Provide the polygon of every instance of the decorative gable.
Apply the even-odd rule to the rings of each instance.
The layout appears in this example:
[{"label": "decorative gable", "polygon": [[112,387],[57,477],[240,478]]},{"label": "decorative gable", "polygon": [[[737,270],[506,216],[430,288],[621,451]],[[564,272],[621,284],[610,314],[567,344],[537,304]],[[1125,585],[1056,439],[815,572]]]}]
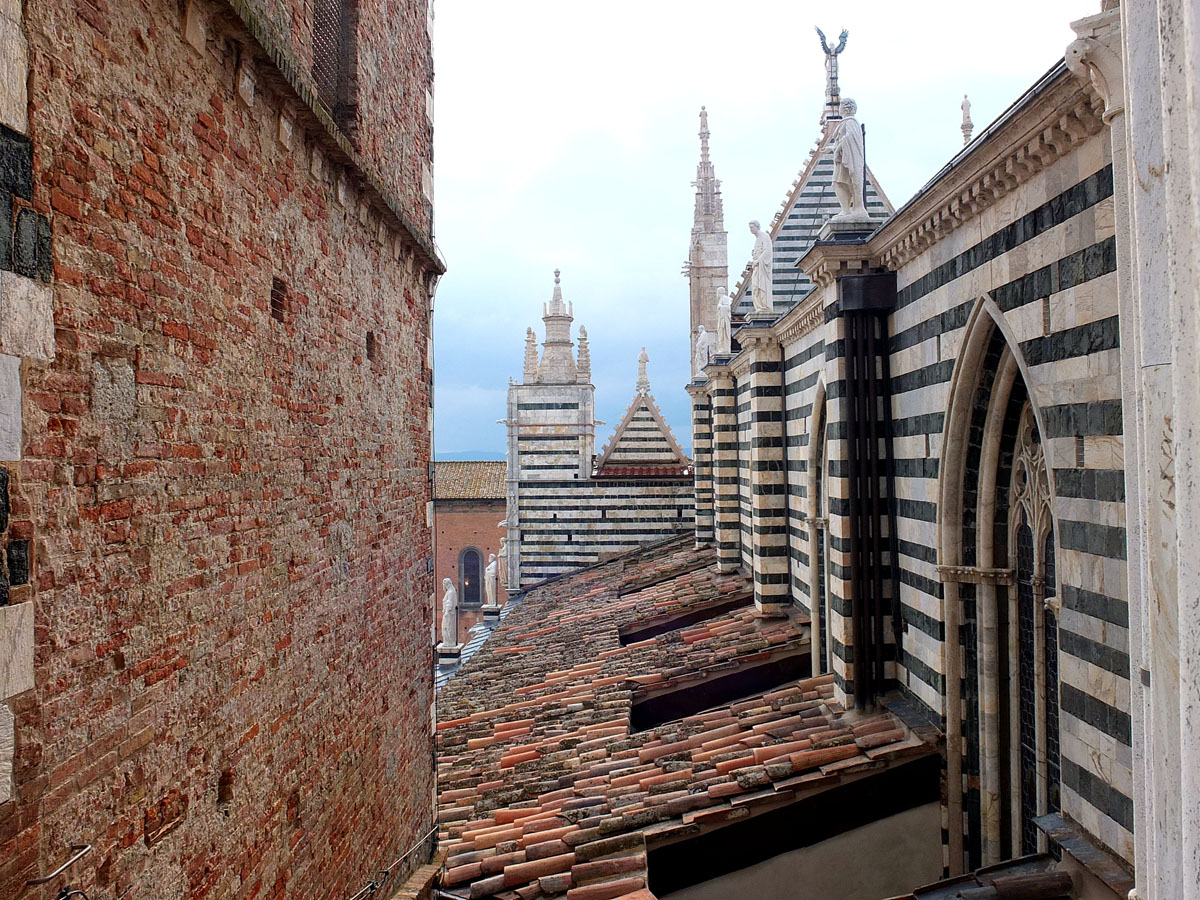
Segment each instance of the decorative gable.
[{"label": "decorative gable", "polygon": [[611,439],[598,456],[595,477],[662,475],[676,477],[689,471],[691,462],[683,452],[657,406],[651,394],[639,391],[631,403]]}]

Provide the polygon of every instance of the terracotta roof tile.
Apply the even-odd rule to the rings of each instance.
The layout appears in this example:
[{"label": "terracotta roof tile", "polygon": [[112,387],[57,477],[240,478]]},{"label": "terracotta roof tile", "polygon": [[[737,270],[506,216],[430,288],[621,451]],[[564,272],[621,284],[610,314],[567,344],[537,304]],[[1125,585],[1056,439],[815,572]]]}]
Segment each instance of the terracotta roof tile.
[{"label": "terracotta roof tile", "polygon": [[438,461],[434,463],[434,477],[433,496],[435,500],[477,499],[482,500],[503,500],[507,496],[505,483],[507,463],[502,461]]},{"label": "terracotta roof tile", "polygon": [[[442,842],[448,853],[447,874],[458,893],[472,897],[529,900],[566,894],[567,900],[646,899],[646,842],[680,838],[766,811],[910,754],[937,752],[887,710],[848,717],[834,699],[832,676],[804,679],[638,732],[631,716],[636,703],[704,683],[753,662],[808,653],[808,621],[802,618],[763,619],[749,606],[718,603],[752,588],[742,575],[717,572],[713,551],[696,551],[688,537],[640,550],[539,587],[525,596],[439,696],[438,748]],[[673,631],[661,631],[662,624],[715,604],[710,618]],[[653,621],[655,636],[621,647],[621,629],[635,633]]]}]

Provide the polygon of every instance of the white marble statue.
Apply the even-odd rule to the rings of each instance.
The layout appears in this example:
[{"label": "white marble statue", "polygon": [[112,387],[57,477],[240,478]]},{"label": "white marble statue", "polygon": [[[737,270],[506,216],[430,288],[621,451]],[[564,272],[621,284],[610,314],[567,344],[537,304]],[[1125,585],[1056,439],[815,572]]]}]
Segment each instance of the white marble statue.
[{"label": "white marble statue", "polygon": [[865,206],[865,150],[863,129],[855,117],[857,105],[851,98],[845,98],[841,105],[842,118],[835,128],[831,141],[834,165],[833,186],[841,209],[838,219],[869,219]]},{"label": "white marble statue", "polygon": [[755,241],[751,256],[752,269],[751,276],[752,301],[755,315],[773,315],[772,243],[768,233],[761,229],[760,223],[756,220],[749,223],[749,229],[755,237]]},{"label": "white marble statue", "polygon": [[730,354],[732,350],[731,331],[732,301],[725,287],[721,286],[717,290],[717,305],[716,346],[715,352],[719,354]]},{"label": "white marble statue", "polygon": [[711,362],[717,337],[700,325],[695,343],[695,363],[694,378],[699,379],[706,377],[702,369]]},{"label": "white marble statue", "polygon": [[962,118],[961,130],[963,137],[964,146],[970,143],[971,138],[973,131],[973,123],[970,116],[971,103],[965,93],[961,104]]},{"label": "white marble statue", "polygon": [[649,358],[644,345],[638,357],[638,377],[636,385],[637,392],[648,393],[650,389],[650,384],[647,369]]},{"label": "white marble statue", "polygon": [[449,578],[443,578],[444,596],[442,602],[442,635],[441,646],[450,647],[457,646],[457,620],[458,594]]},{"label": "white marble statue", "polygon": [[498,574],[499,583],[508,589],[508,571],[507,567],[508,563],[507,537],[501,537],[498,558],[499,567]]},{"label": "white marble statue", "polygon": [[489,606],[497,606],[497,585],[499,564],[498,563],[496,554],[490,554],[489,558],[489,562],[485,569],[485,584],[486,604]]}]

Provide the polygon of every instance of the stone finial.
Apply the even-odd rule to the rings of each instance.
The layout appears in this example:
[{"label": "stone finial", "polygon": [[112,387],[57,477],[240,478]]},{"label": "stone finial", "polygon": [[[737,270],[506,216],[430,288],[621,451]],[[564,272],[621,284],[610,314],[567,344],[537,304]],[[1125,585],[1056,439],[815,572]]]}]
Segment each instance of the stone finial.
[{"label": "stone finial", "polygon": [[644,345],[638,357],[638,377],[636,385],[636,390],[640,393],[649,393],[650,389],[650,384],[647,369],[649,358]]},{"label": "stone finial", "polygon": [[973,131],[973,123],[970,116],[970,111],[971,105],[967,95],[965,93],[961,104],[962,116],[961,130],[963,137],[963,145],[965,146],[970,143]]},{"label": "stone finial", "polygon": [[554,272],[554,286],[551,300],[547,306],[544,306],[544,316],[564,315],[565,310],[565,305],[563,299],[561,285],[561,274],[560,270],[556,268]]},{"label": "stone finial", "polygon": [[579,330],[578,347],[577,376],[577,383],[582,384],[589,384],[591,380],[590,355],[590,350],[586,328],[581,326]]},{"label": "stone finial", "polygon": [[524,383],[532,383],[536,382],[538,365],[538,354],[536,336],[531,327],[527,329],[525,348],[524,369]]},{"label": "stone finial", "polygon": [[709,162],[709,140],[710,134],[708,126],[708,121],[706,107],[702,105],[700,113],[700,128],[699,135],[701,143],[701,164]]},{"label": "stone finial", "polygon": [[816,31],[819,36],[822,49],[825,56],[826,80],[825,102],[821,119],[822,126],[831,119],[835,120],[841,117],[840,106],[840,89],[838,83],[838,57],[845,48],[848,37],[848,30],[843,29],[840,35],[838,44],[831,49],[822,30],[818,27]]}]

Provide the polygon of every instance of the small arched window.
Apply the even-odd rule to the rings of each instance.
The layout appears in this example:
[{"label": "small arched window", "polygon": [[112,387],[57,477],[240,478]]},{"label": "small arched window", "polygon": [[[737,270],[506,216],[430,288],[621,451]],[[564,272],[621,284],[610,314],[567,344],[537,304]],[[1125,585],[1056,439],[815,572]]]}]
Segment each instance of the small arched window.
[{"label": "small arched window", "polygon": [[482,554],[476,548],[466,548],[460,554],[459,560],[460,594],[461,602],[466,605],[476,605],[481,603],[482,575],[483,566],[482,561]]}]

